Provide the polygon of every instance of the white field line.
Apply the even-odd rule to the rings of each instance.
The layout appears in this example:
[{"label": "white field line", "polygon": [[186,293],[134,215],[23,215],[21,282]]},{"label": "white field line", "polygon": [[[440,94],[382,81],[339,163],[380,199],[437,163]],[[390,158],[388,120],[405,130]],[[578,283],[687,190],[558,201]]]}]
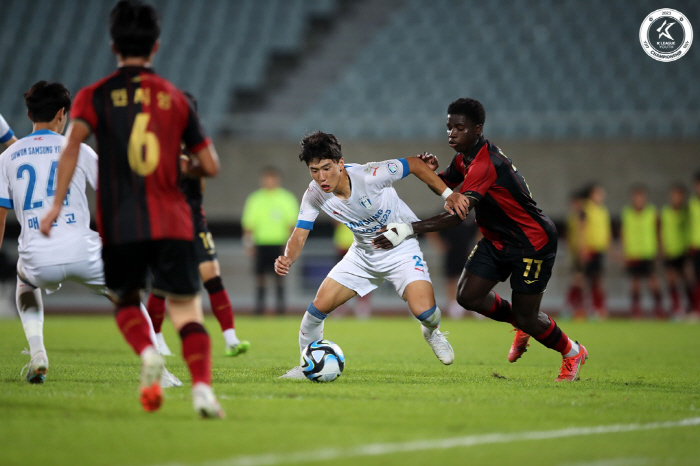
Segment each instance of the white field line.
[{"label": "white field line", "polygon": [[[605,425],[590,427],[574,427],[556,430],[512,433],[498,433],[441,439],[423,440],[405,442],[369,444],[356,447],[342,448],[332,448],[295,452],[242,456],[238,456],[226,459],[203,463],[203,466],[271,466],[287,464],[319,462],[356,457],[386,455],[390,454],[467,447],[488,444],[502,444],[520,441],[541,440],[580,436],[614,433],[619,433],[694,426],[700,425],[700,416],[677,421],[657,422],[642,424]],[[169,466],[177,466],[176,462]]]}]

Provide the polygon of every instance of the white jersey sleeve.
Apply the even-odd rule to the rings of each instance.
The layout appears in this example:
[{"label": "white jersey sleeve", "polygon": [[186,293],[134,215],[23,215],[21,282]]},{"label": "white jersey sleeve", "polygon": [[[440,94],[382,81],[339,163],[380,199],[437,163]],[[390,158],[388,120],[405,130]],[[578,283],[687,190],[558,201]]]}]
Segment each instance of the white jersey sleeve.
[{"label": "white jersey sleeve", "polygon": [[3,207],[7,209],[13,209],[14,205],[12,193],[12,187],[9,180],[7,160],[9,156],[9,151],[6,151],[0,154],[0,207]]},{"label": "white jersey sleeve", "polygon": [[79,158],[78,163],[78,167],[84,171],[87,181],[93,189],[97,190],[98,162],[98,157],[94,150],[89,146],[83,143],[80,146]]},{"label": "white jersey sleeve", "polygon": [[303,196],[301,203],[296,227],[312,231],[314,223],[320,212],[320,207],[323,203],[323,198],[320,194],[320,189],[314,181],[312,181]]},{"label": "white jersey sleeve", "polygon": [[393,159],[380,162],[374,162],[365,164],[365,178],[368,185],[374,185],[378,188],[385,188],[402,179],[409,175],[410,171],[408,163],[404,157],[397,159]]},{"label": "white jersey sleeve", "polygon": [[4,143],[11,139],[14,135],[12,130],[1,114],[0,115],[0,143]]}]

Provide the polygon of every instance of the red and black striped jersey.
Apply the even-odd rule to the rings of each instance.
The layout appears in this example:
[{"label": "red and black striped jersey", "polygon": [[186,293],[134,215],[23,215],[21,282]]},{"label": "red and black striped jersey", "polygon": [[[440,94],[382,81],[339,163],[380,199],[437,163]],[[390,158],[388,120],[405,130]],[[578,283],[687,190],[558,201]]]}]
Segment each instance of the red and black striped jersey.
[{"label": "red and black striped jersey", "polygon": [[95,135],[99,157],[99,173],[97,197],[97,225],[104,244],[123,244],[150,240],[169,239],[193,240],[192,214],[179,185],[179,157],[181,153],[181,141],[191,151],[195,153],[210,144],[200,124],[198,116],[182,92],[151,69],[143,67],[122,67],[112,74],[77,92],[71,111],[71,116],[86,123]]},{"label": "red and black striped jersey", "polygon": [[477,223],[484,237],[493,243],[496,248],[508,253],[527,254],[542,250],[546,246],[556,246],[557,232],[553,223],[537,206],[523,177],[509,159],[498,147],[482,137],[468,154],[458,153],[447,168],[439,175],[450,188],[459,187],[459,192],[477,201],[475,208]]}]

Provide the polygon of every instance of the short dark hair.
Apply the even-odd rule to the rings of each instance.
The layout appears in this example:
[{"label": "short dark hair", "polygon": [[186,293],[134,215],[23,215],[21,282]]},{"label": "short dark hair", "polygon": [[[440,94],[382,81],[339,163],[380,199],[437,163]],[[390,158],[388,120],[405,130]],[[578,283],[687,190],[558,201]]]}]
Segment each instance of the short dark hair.
[{"label": "short dark hair", "polygon": [[60,83],[56,82],[52,83],[43,80],[34,84],[24,95],[25,101],[31,121],[36,123],[43,122],[49,122],[53,120],[59,110],[63,108],[67,113],[70,109],[71,105],[71,95],[67,88]]},{"label": "short dark hair", "polygon": [[325,133],[320,131],[316,131],[303,138],[300,144],[301,149],[299,155],[300,161],[306,162],[307,165],[318,160],[330,159],[337,163],[342,157],[341,145],[333,134]]},{"label": "short dark hair", "polygon": [[630,189],[630,193],[634,194],[635,193],[641,193],[648,194],[648,189],[645,184],[640,183],[636,183],[632,185]]},{"label": "short dark hair", "polygon": [[261,172],[261,176],[273,176],[279,178],[281,178],[281,174],[280,170],[276,167],[269,165],[262,168]]},{"label": "short dark hair", "polygon": [[485,120],[485,110],[482,104],[477,100],[469,98],[460,98],[449,104],[447,112],[448,114],[457,115],[463,115],[475,125],[484,124]]},{"label": "short dark hair", "polygon": [[700,182],[700,171],[696,171],[698,172],[695,172],[694,177],[694,181],[696,182]]},{"label": "short dark hair", "polygon": [[154,7],[142,3],[138,0],[120,0],[110,13],[110,34],[116,50],[123,57],[148,57],[160,35],[160,19]]}]

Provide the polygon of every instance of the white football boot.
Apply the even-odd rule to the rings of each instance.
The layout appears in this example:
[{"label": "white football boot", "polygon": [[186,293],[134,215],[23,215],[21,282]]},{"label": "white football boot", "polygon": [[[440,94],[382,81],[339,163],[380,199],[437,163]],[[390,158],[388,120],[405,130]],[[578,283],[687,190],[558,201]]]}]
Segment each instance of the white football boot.
[{"label": "white football boot", "polygon": [[306,379],[306,377],[303,372],[301,366],[298,366],[294,367],[278,378],[283,379],[297,379],[299,380]]},{"label": "white football boot", "polygon": [[453,349],[445,336],[448,333],[443,333],[436,329],[432,332],[427,328],[421,324],[422,333],[426,341],[430,346],[436,356],[443,364],[448,365],[454,361],[454,353]]},{"label": "white football boot", "polygon": [[199,414],[200,418],[223,418],[225,415],[216,398],[211,387],[209,385],[200,382],[195,384],[192,389],[192,393],[193,405],[195,412]]},{"label": "white football boot", "polygon": [[157,333],[156,336],[157,348],[159,352],[162,356],[170,356],[173,354],[172,353],[167,344],[162,333]]},{"label": "white football boot", "polygon": [[164,366],[163,371],[161,378],[161,387],[163,388],[180,387],[184,385],[181,380],[169,371]]},{"label": "white football boot", "polygon": [[[31,357],[29,364],[24,366],[22,373],[26,368],[27,370],[25,377],[28,382],[32,384],[43,384],[45,381],[45,376],[48,370],[49,364],[47,356],[44,351],[39,351]],[[29,355],[29,351],[25,350],[21,353]]]}]

